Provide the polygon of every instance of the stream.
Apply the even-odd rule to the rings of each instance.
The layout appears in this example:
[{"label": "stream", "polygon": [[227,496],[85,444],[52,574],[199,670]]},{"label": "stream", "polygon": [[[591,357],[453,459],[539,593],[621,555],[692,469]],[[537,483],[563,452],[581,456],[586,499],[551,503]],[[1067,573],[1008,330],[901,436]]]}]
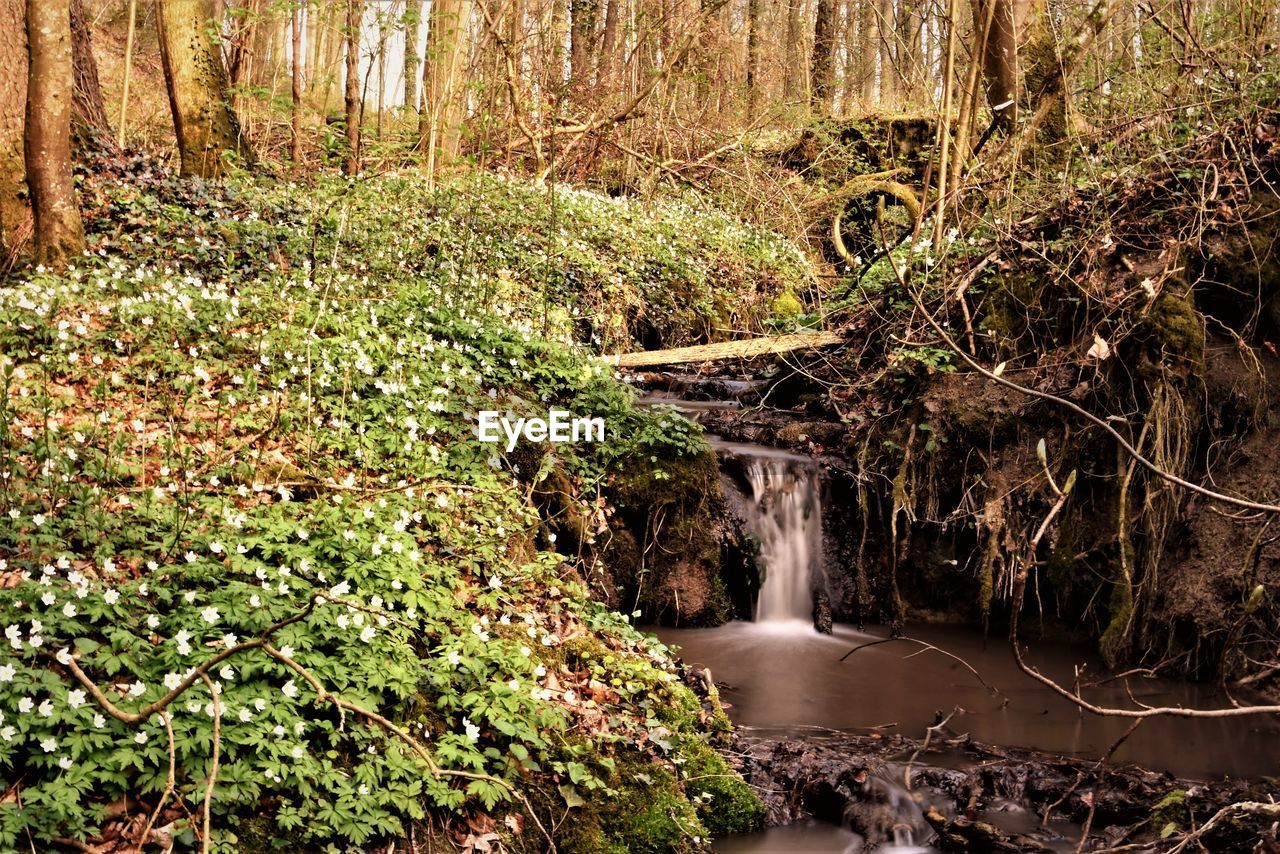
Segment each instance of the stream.
[{"label": "stream", "polygon": [[[727,442],[710,436],[718,457],[735,457],[749,487],[742,511],[748,532],[758,541],[765,573],[752,622],[733,622],[711,629],[658,628],[654,631],[664,642],[679,647],[684,662],[709,668],[732,719],[740,729],[792,738],[819,738],[830,732],[893,732],[922,739],[928,727],[949,716],[939,735],[969,735],[982,742],[1096,759],[1126,731],[1127,720],[1089,716],[1018,671],[1004,639],[967,628],[909,624],[905,640],[886,641],[888,630],[863,631],[837,623],[829,636],[813,629],[813,587],[822,566],[822,494],[820,469],[811,458],[757,445]],[[1199,780],[1273,775],[1280,757],[1280,722],[1270,718],[1163,719],[1146,722],[1117,749],[1114,760]],[[900,817],[892,843],[868,850],[850,829],[818,822],[796,824],[719,842],[714,850],[728,852],[928,852],[932,832],[922,818],[921,794],[906,791],[900,778],[880,780]],[[1212,708],[1225,702],[1212,686],[1162,679],[1131,679],[1131,698],[1119,680],[1085,690],[1090,699],[1110,705],[1154,704]],[[1087,663],[1089,679],[1099,679],[1106,671],[1090,648],[1034,639],[1028,631],[1029,662],[1065,684],[1072,684],[1076,667]],[[1038,823],[1036,817],[1011,804],[987,810],[983,817],[1006,830],[1030,833]],[[1068,825],[1051,829],[1064,850],[1073,850],[1080,830]],[[662,399],[694,417],[716,405]],[[935,765],[949,762],[945,754],[929,758]],[[957,768],[969,760],[956,755]]]}]

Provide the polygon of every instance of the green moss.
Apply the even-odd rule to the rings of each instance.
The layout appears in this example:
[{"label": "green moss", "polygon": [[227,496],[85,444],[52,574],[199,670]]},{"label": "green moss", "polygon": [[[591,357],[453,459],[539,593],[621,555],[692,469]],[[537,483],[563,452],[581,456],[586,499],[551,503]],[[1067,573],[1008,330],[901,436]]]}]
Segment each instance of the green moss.
[{"label": "green moss", "polygon": [[1184,826],[1190,816],[1186,802],[1187,794],[1186,790],[1172,790],[1155,806],[1152,812],[1151,824],[1162,837]]},{"label": "green moss", "polygon": [[795,318],[803,312],[804,306],[797,297],[790,291],[786,291],[775,298],[772,305],[773,313],[777,318],[790,319]]},{"label": "green moss", "polygon": [[721,572],[721,554],[716,519],[722,508],[718,464],[708,445],[700,448],[683,454],[672,451],[627,459],[623,470],[616,474],[609,498],[620,508],[611,523],[614,535],[607,548],[604,562],[612,576],[622,611],[638,607],[645,619],[684,625],[718,625],[731,616],[732,608]]},{"label": "green moss", "polygon": [[763,827],[768,811],[751,788],[731,769],[721,755],[697,738],[691,738],[685,743],[683,771],[692,797],[699,804],[698,814],[710,832],[716,837],[752,832]]},{"label": "green moss", "polygon": [[1193,304],[1191,296],[1181,288],[1167,288],[1153,302],[1143,321],[1142,329],[1154,347],[1158,348],[1162,360],[1187,369],[1196,376],[1203,375],[1205,362],[1204,348],[1205,341],[1202,317]]}]

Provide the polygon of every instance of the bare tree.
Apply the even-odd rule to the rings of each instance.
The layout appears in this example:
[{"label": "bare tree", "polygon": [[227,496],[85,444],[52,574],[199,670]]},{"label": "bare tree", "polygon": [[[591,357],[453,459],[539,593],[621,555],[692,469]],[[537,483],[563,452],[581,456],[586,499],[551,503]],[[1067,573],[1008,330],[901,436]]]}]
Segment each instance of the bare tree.
[{"label": "bare tree", "polygon": [[70,0],[27,0],[26,23],[29,60],[26,108],[25,145],[25,163],[34,220],[35,254],[37,262],[56,269],[62,268],[84,251],[84,230],[75,194],[71,155],[71,127],[74,84],[71,36]]},{"label": "bare tree", "polygon": [[70,7],[70,21],[72,40],[74,86],[72,123],[73,141],[76,149],[82,151],[92,146],[114,148],[114,139],[101,89],[96,61],[93,52],[89,14],[84,0],[72,0]]},{"label": "bare tree", "polygon": [[817,5],[812,54],[810,66],[811,87],[810,91],[811,105],[818,113],[829,113],[832,108],[837,21],[838,8],[835,0],[817,0]]},{"label": "bare tree", "polygon": [[23,129],[27,87],[27,51],[24,0],[0,0],[0,269],[10,265],[22,247],[30,221],[30,212],[23,198],[25,179]]},{"label": "bare tree", "polygon": [[352,177],[359,173],[361,161],[361,124],[362,102],[359,75],[359,63],[363,9],[363,0],[347,0],[345,33],[346,43],[344,98],[346,130],[348,149],[343,172]]},{"label": "bare tree", "polygon": [[428,174],[433,177],[440,162],[456,158],[461,152],[462,126],[465,115],[465,83],[472,9],[470,0],[433,0],[430,14],[424,88],[424,106],[419,125],[420,143],[426,151]]},{"label": "bare tree", "polygon": [[419,105],[419,95],[418,80],[422,49],[421,36],[421,23],[425,0],[408,0],[402,21],[406,35],[404,67],[404,104],[407,110],[417,112]]},{"label": "bare tree", "polygon": [[218,47],[213,43],[214,21],[211,0],[157,0],[156,15],[161,59],[164,71],[183,175],[212,178],[221,176],[225,170],[224,154],[229,152],[248,158],[250,154],[229,101],[227,77]]}]

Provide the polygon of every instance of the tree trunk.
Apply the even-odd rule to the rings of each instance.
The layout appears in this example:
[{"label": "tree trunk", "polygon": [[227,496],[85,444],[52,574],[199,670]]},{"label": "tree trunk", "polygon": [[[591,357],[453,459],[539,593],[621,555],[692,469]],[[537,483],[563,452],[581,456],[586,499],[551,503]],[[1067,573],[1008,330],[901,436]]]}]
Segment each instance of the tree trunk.
[{"label": "tree trunk", "polygon": [[161,59],[163,65],[183,175],[214,179],[225,172],[224,152],[232,152],[246,159],[251,157],[228,99],[227,80],[219,48],[212,41],[213,18],[210,0],[158,0],[155,7]]},{"label": "tree trunk", "polygon": [[465,85],[469,50],[470,0],[433,0],[430,14],[424,88],[425,109],[420,117],[420,136],[428,156],[427,171],[432,181],[439,163],[455,159],[461,152],[462,128],[465,112]]},{"label": "tree trunk", "polygon": [[295,5],[291,10],[291,39],[292,61],[291,92],[291,159],[295,165],[302,163],[302,107],[303,85],[303,67],[304,59],[302,45],[302,11]]},{"label": "tree trunk", "polygon": [[72,44],[74,85],[72,126],[73,144],[77,152],[84,152],[94,148],[111,150],[116,147],[99,81],[97,65],[93,52],[89,16],[84,0],[70,0],[70,21]]},{"label": "tree trunk", "polygon": [[591,83],[596,26],[599,6],[598,0],[570,0],[570,61],[572,86],[579,91],[585,90]]},{"label": "tree trunk", "polygon": [[837,10],[836,0],[818,0],[814,32],[814,40],[811,61],[811,105],[818,114],[830,114],[832,107],[833,83],[835,48],[837,24],[836,20]]},{"label": "tree trunk", "polygon": [[0,0],[0,270],[10,267],[25,243],[30,221],[30,212],[23,198],[25,179],[23,128],[26,103],[28,58],[26,36],[24,0]]},{"label": "tree trunk", "polygon": [[84,231],[75,193],[71,156],[71,128],[74,85],[70,12],[70,0],[27,0],[27,36],[29,55],[25,141],[25,162],[32,203],[37,263],[60,270],[84,251]]},{"label": "tree trunk", "polygon": [[876,89],[876,46],[875,39],[877,32],[874,6],[869,0],[857,0],[858,12],[858,37],[856,43],[859,47],[857,53],[860,78],[860,96],[861,106],[864,110],[875,101]]},{"label": "tree trunk", "polygon": [[417,113],[419,101],[418,79],[422,48],[421,37],[421,23],[425,0],[408,0],[403,18],[406,42],[404,66],[404,105],[407,110]]},{"label": "tree trunk", "polygon": [[348,145],[347,157],[344,166],[344,174],[354,176],[360,172],[361,152],[361,92],[359,76],[359,63],[363,9],[363,0],[347,0],[345,77],[344,84],[344,98],[346,129]]},{"label": "tree trunk", "polygon": [[878,0],[876,19],[879,51],[879,99],[882,106],[896,100],[898,75],[894,63],[894,0]]},{"label": "tree trunk", "polygon": [[801,33],[801,12],[805,0],[783,0],[786,4],[786,66],[784,70],[784,99],[789,103],[805,100],[800,93],[803,80]]},{"label": "tree trunk", "polygon": [[898,32],[896,42],[896,58],[895,67],[897,71],[898,91],[904,101],[912,101],[918,94],[921,64],[921,16],[917,5],[920,0],[906,0],[900,3],[896,11]]},{"label": "tree trunk", "polygon": [[748,99],[747,108],[747,122],[753,121],[758,108],[760,96],[760,70],[761,0],[748,0],[747,13],[747,37],[746,82]]},{"label": "tree trunk", "polygon": [[618,33],[620,13],[623,0],[605,0],[606,6],[601,43],[597,66],[597,87],[604,92],[608,92],[612,87],[618,63],[616,55],[619,49]]},{"label": "tree trunk", "polygon": [[997,129],[1003,132],[1010,130],[1016,120],[1020,87],[1018,73],[1018,38],[1015,17],[1015,5],[1025,5],[1024,0],[974,0],[973,16],[975,21],[990,20],[982,61],[988,103],[993,112],[993,121]]}]

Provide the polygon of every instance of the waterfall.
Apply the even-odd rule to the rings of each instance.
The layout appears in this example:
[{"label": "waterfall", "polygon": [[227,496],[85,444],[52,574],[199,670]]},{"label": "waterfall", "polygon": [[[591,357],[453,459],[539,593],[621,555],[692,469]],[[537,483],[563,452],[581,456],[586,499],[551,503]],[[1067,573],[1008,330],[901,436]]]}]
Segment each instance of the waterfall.
[{"label": "waterfall", "polygon": [[760,542],[764,576],[756,610],[756,621],[762,623],[802,621],[812,624],[812,572],[821,555],[821,512],[818,475],[815,466],[808,459],[779,455],[752,455],[744,460],[745,472],[752,492],[746,525]]}]

